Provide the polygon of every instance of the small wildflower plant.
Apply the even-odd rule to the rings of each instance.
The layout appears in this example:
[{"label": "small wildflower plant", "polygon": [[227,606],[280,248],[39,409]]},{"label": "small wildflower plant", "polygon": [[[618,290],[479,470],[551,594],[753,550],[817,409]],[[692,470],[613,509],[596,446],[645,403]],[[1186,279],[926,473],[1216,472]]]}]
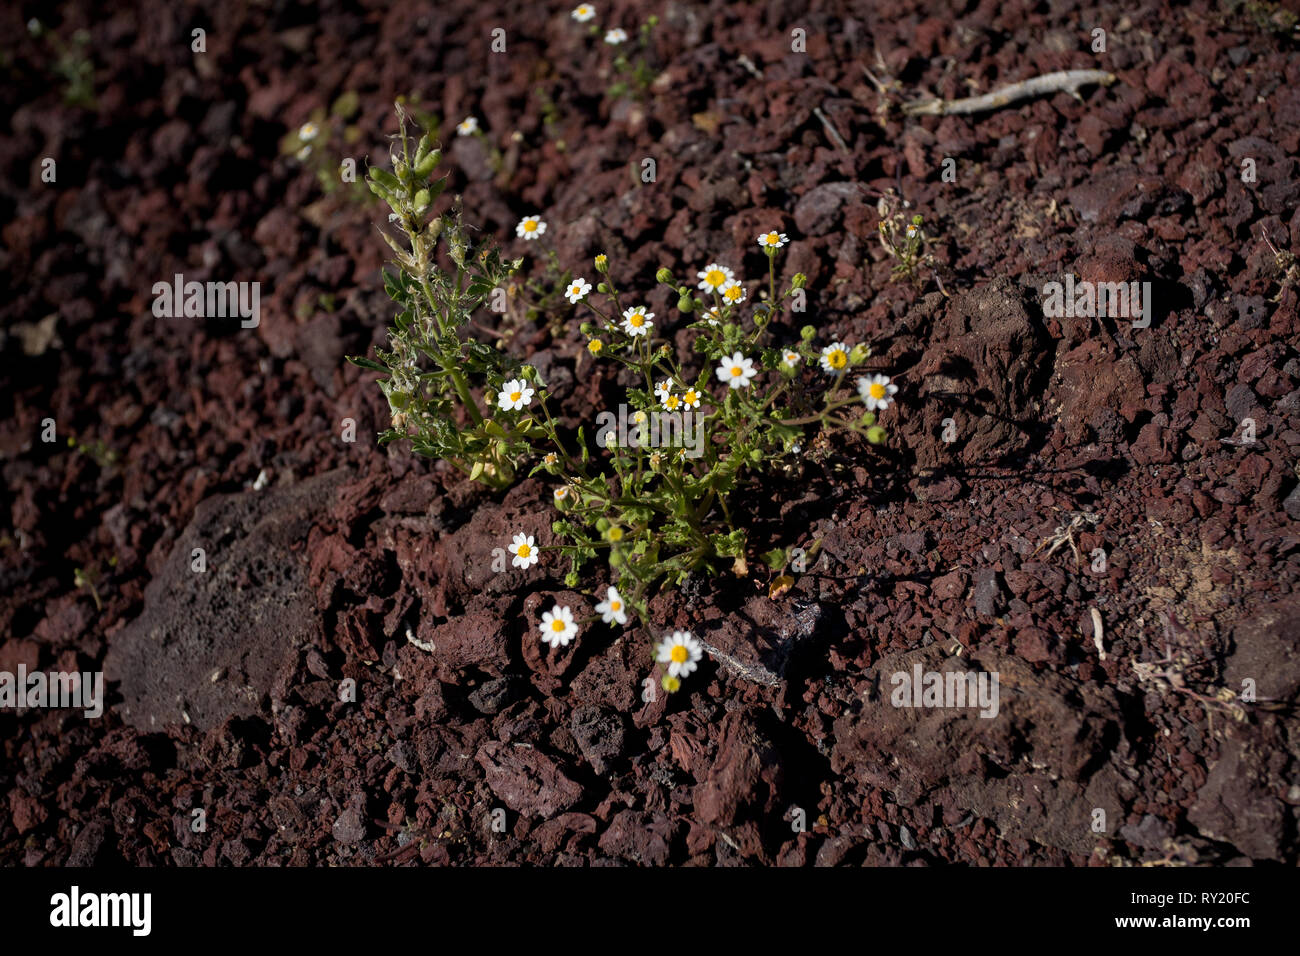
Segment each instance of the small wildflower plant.
[{"label": "small wildflower plant", "polygon": [[[389,401],[393,424],[379,440],[410,439],[417,453],[445,459],[473,479],[503,489],[525,470],[555,479],[550,500],[557,513],[551,527],[560,543],[545,547],[521,532],[506,542],[514,567],[528,572],[551,552],[569,561],[564,584],[576,589],[588,564],[601,559],[613,580],[595,610],[605,625],[648,624],[647,602],[661,586],[674,586],[693,573],[747,572],[750,544],[746,522],[731,506],[732,495],[803,448],[807,430],[860,435],[874,445],[886,440],[876,414],[890,405],[898,389],[883,375],[860,374],[871,349],[838,339],[818,345],[817,329],[806,324],[795,341],[776,341],[772,329],[791,327],[781,317],[803,298],[804,275],[778,280],[777,261],[789,238],[776,230],[755,238],[769,265],[764,279],[750,283],[721,261],[708,262],[685,279],[662,267],[653,280],[673,290],[675,315],[655,315],[643,296],[648,283],[620,289],[609,255],[597,255],[587,275],[571,275],[564,286],[565,308],[577,311],[590,357],[616,367],[622,423],[608,410],[598,413],[596,430],[563,431],[548,406],[548,392],[538,373],[465,334],[472,312],[521,265],[504,262],[488,245],[472,256],[458,207],[438,218],[428,212],[444,181],[429,179],[439,159],[426,135],[413,145],[403,119],[391,171],[371,169],[370,188],[390,205],[402,241],[386,234],[399,270],[385,275],[385,287],[400,308],[388,350],[377,350],[378,359],[352,358],[355,364],[389,373],[379,384]],[[682,631],[656,648],[664,688],[672,692],[694,670],[703,652],[696,638]],[[566,646],[587,622],[556,606],[538,627],[551,646]],[[663,328],[684,325],[692,333],[695,358],[684,365],[660,338]],[[544,218],[530,215],[517,224],[516,241],[543,241]],[[784,568],[787,553],[781,547],[763,556],[774,569]],[[443,270],[434,248],[443,248],[454,269]]]},{"label": "small wildflower plant", "polygon": [[601,26],[597,21],[597,9],[593,4],[581,3],[570,12],[571,19],[584,27],[593,38],[600,37],[604,46],[613,51],[611,66],[616,78],[607,91],[611,98],[633,95],[643,98],[657,75],[650,62],[653,30],[659,25],[659,17],[650,14],[633,34],[618,25]]},{"label": "small wildflower plant", "polygon": [[354,122],[360,108],[360,97],[354,92],[347,92],[339,96],[331,105],[328,111],[319,108],[297,128],[289,131],[280,141],[281,155],[290,156],[299,164],[311,171],[326,195],[344,191],[350,199],[357,201],[373,201],[373,197],[361,181],[344,179],[342,162],[360,141],[361,132]]},{"label": "small wildflower plant", "polygon": [[892,278],[905,278],[914,283],[920,283],[920,267],[933,267],[933,257],[925,251],[927,243],[923,217],[918,214],[908,217],[897,205],[897,201],[892,195],[885,195],[878,201],[877,210],[879,216],[878,231],[882,246],[888,255],[896,261],[891,270]]}]

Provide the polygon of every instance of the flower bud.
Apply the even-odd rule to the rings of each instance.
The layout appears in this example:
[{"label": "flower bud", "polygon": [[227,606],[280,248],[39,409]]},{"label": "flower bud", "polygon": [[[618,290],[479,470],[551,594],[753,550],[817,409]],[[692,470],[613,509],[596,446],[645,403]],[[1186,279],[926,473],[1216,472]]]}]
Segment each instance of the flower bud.
[{"label": "flower bud", "polygon": [[594,266],[597,272],[603,274],[608,274],[608,258],[606,254],[602,253],[596,256],[594,262]]},{"label": "flower bud", "polygon": [[866,433],[867,440],[873,444],[882,444],[886,438],[886,433],[884,428],[878,425],[875,425],[868,429]]},{"label": "flower bud", "polygon": [[656,273],[656,280],[662,284],[672,285],[673,280],[673,274],[667,267],[661,267]]},{"label": "flower bud", "polygon": [[806,275],[802,273],[798,273],[793,276],[791,285],[793,289],[801,289],[805,287],[807,279]]},{"label": "flower bud", "polygon": [[678,309],[685,313],[691,313],[694,308],[694,302],[690,295],[682,295],[678,301]]},{"label": "flower bud", "polygon": [[816,332],[813,326],[809,325],[806,325],[801,328],[800,333],[801,339],[805,342],[811,342],[815,336]]}]

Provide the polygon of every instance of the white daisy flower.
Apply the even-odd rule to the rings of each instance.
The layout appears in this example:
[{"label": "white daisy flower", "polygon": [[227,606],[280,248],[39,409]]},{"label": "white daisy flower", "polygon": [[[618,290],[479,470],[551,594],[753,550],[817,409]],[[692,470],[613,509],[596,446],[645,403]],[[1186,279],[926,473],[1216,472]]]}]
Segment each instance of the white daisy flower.
[{"label": "white daisy flower", "polygon": [[616,587],[610,586],[607,591],[607,596],[605,600],[597,604],[595,609],[602,617],[603,622],[607,624],[616,622],[620,625],[626,625],[627,619],[626,606]]},{"label": "white daisy flower", "polygon": [[589,21],[595,17],[596,13],[594,6],[584,3],[576,7],[571,13],[571,17],[578,22],[585,22]]},{"label": "white daisy flower", "polygon": [[857,383],[859,393],[867,409],[873,411],[886,409],[890,403],[894,401],[893,396],[898,391],[898,387],[892,384],[890,378],[884,375],[878,374],[873,376],[858,378]]},{"label": "white daisy flower", "polygon": [[916,226],[909,224],[906,228],[905,234],[907,239],[911,239],[916,236],[918,231]]},{"label": "white daisy flower", "polygon": [[719,380],[728,384],[730,388],[741,388],[749,386],[751,381],[758,373],[751,359],[744,357],[738,350],[729,358],[724,358],[716,370]]},{"label": "white daisy flower", "polygon": [[688,408],[698,408],[700,404],[700,395],[694,388],[687,388],[681,397],[682,404]]},{"label": "white daisy flower", "polygon": [[300,140],[305,143],[313,140],[319,135],[319,128],[316,123],[309,121],[303,124],[300,128],[298,134]]},{"label": "white daisy flower", "polygon": [[311,154],[311,145],[304,145],[296,152],[296,158],[301,161],[305,161]]},{"label": "white daisy flower", "polygon": [[615,28],[607,31],[604,39],[606,44],[617,45],[627,41],[628,37],[626,31],[620,28]]},{"label": "white daisy flower", "polygon": [[565,292],[565,296],[571,304],[576,304],[586,297],[592,288],[591,284],[581,277],[577,277],[571,282]]},{"label": "white daisy flower", "polygon": [[514,537],[508,549],[513,556],[512,565],[522,569],[526,569],[539,562],[539,552],[535,545],[535,540],[533,536],[518,532]]},{"label": "white daisy flower", "polygon": [[567,500],[570,494],[570,490],[568,486],[560,486],[555,489],[553,493],[554,501],[558,505]]},{"label": "white daisy flower", "polygon": [[770,232],[759,235],[757,238],[759,245],[766,248],[782,248],[789,240],[787,235],[783,233],[773,232]]},{"label": "white daisy flower", "polygon": [[647,335],[649,331],[653,326],[654,313],[647,313],[644,306],[637,306],[626,309],[623,313],[622,327],[629,336],[634,337]]},{"label": "white daisy flower", "polygon": [[724,302],[730,305],[736,305],[744,301],[746,297],[746,292],[742,285],[736,280],[730,280],[721,288],[721,296]]},{"label": "white daisy flower", "polygon": [[503,410],[511,411],[522,409],[530,403],[534,390],[523,380],[517,379],[505,382],[498,398],[498,405]]},{"label": "white daisy flower", "polygon": [[656,649],[656,658],[658,662],[668,664],[667,669],[669,676],[678,678],[687,676],[695,670],[703,655],[703,646],[687,631],[675,631],[670,635],[665,637]]},{"label": "white daisy flower", "polygon": [[673,412],[678,410],[682,403],[681,396],[670,393],[662,398],[661,402],[664,408],[668,411]]},{"label": "white daisy flower", "polygon": [[707,308],[704,314],[704,318],[708,325],[713,326],[717,326],[722,317],[721,311],[717,306]]},{"label": "white daisy flower", "polygon": [[725,284],[734,279],[734,273],[728,268],[716,263],[711,263],[703,270],[697,273],[697,277],[700,281],[697,288],[706,292],[720,291]]},{"label": "white daisy flower", "polygon": [[545,233],[547,225],[539,216],[530,216],[522,219],[517,225],[516,230],[517,236],[526,240],[535,240]]},{"label": "white daisy flower", "polygon": [[468,116],[457,125],[457,133],[461,136],[469,136],[479,131],[479,124],[477,118],[473,116]]},{"label": "white daisy flower", "polygon": [[844,343],[836,341],[823,348],[819,363],[822,369],[829,374],[838,374],[847,367],[849,355],[848,348]]},{"label": "white daisy flower", "polygon": [[544,457],[543,461],[545,465],[549,467],[557,465],[559,460],[557,454],[553,452],[548,452]]},{"label": "white daisy flower", "polygon": [[796,366],[801,361],[801,357],[798,352],[791,350],[784,350],[782,358],[783,363],[792,368]]},{"label": "white daisy flower", "polygon": [[655,385],[654,392],[656,399],[662,401],[671,392],[672,384],[671,380],[666,379]]},{"label": "white daisy flower", "polygon": [[543,612],[539,628],[542,634],[542,641],[554,647],[567,646],[578,633],[578,626],[573,620],[571,609],[567,607],[556,604],[551,611]]}]

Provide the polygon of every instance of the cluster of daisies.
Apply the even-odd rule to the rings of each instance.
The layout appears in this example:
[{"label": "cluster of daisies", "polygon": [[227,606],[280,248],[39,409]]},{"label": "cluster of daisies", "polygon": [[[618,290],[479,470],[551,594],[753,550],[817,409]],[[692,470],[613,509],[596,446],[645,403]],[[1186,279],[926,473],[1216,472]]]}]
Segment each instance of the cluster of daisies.
[{"label": "cluster of daisies", "polygon": [[693,387],[686,387],[680,392],[674,392],[672,379],[665,379],[655,385],[654,392],[656,398],[664,409],[670,412],[699,408],[702,394]]},{"label": "cluster of daisies", "polygon": [[[746,292],[729,268],[717,263],[711,263],[697,273],[699,290],[717,294],[726,305],[733,305],[745,300]],[[748,388],[759,372],[752,359],[737,350],[729,357],[724,356],[715,370],[719,381],[734,389]],[[885,410],[899,389],[887,376],[878,374],[857,379],[858,393],[869,411]],[[851,346],[841,341],[834,341],[822,349],[818,364],[827,375],[837,376],[850,366]],[[756,241],[770,256],[790,241],[786,234],[774,231],[759,234]],[[801,360],[800,352],[787,348],[782,354],[782,364],[793,370]],[[711,309],[705,318],[713,324],[720,314],[717,309]]]},{"label": "cluster of daisies", "polygon": [[747,293],[743,286],[736,278],[732,270],[718,263],[711,263],[697,273],[698,283],[697,288],[707,293],[716,294],[724,305],[735,306],[746,300]]},{"label": "cluster of daisies", "polygon": [[[582,3],[571,11],[571,18],[580,23],[588,23],[596,17],[596,8],[590,4]],[[613,28],[606,31],[603,42],[612,46],[620,45],[628,40],[628,35],[626,31],[620,28]]]},{"label": "cluster of daisies", "polygon": [[[663,686],[672,692],[680,687],[680,679],[695,671],[703,655],[703,645],[688,632],[678,630],[664,637],[655,650],[656,661],[666,665]],[[543,612],[538,626],[542,641],[553,648],[566,647],[578,636],[580,625],[574,618],[572,609],[557,602],[551,609]],[[628,621],[627,604],[615,585],[607,588],[605,598],[596,605],[595,611],[605,625],[626,625]],[[518,532],[513,538],[509,547],[513,566],[526,570],[539,562],[539,553],[534,536]]]}]

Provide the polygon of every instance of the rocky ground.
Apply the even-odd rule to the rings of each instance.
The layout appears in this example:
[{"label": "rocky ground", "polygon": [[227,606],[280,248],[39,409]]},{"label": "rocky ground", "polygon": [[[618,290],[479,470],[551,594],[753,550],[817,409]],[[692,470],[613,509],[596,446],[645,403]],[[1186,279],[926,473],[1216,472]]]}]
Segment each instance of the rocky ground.
[{"label": "rocky ground", "polygon": [[[390,5],[64,5],[32,37],[14,8],[4,14],[0,205],[4,221],[0,397],[0,669],[106,670],[110,705],[99,720],[69,711],[0,711],[0,860],[8,864],[936,864],[1296,863],[1300,791],[1300,594],[1300,360],[1296,278],[1275,261],[1300,238],[1300,58],[1284,10],[1256,4],[1100,4],[596,3],[601,28],[657,17],[645,96],[609,96],[611,53],[556,5],[398,3]],[[753,277],[766,267],[752,236],[773,226],[789,233],[788,268],[808,273],[811,319],[825,335],[874,344],[873,363],[901,385],[885,452],[854,444],[819,447],[745,497],[756,539],[823,549],[786,595],[770,598],[766,571],[691,582],[653,602],[656,629],[690,628],[711,652],[680,695],[641,699],[651,657],[643,634],[593,626],[563,652],[543,652],[530,629],[555,595],[589,614],[598,591],[565,592],[560,567],[493,573],[488,554],[519,527],[549,535],[550,485],[535,478],[495,496],[374,437],[389,421],[372,375],[343,362],[385,340],[379,207],[322,183],[282,140],[344,96],[346,118],[326,130],[340,154],[380,159],[398,95],[441,120],[449,170],[469,221],[519,255],[514,222],[541,212],[561,260],[577,267],[602,250],[660,316],[677,316],[654,269],[693,270],[716,258]],[[587,421],[616,394],[612,374],[585,359],[575,320],[552,329],[511,316],[509,347],[547,372],[569,424]],[[151,286],[174,275],[262,282],[258,328],[153,316]],[[1045,317],[1041,287],[1067,271],[1089,281],[1150,280],[1156,309],[1149,329],[1110,319]],[[1118,81],[968,116],[906,118],[897,104],[927,96],[964,97],[1051,70],[1110,69]],[[890,706],[889,674],[921,666],[999,673],[1000,715]],[[876,199],[891,187],[925,217],[942,284],[894,282],[876,237]],[[92,66],[93,102],[75,96],[75,48]],[[455,137],[452,125],[473,113],[485,137]],[[657,160],[654,184],[631,175],[646,156]],[[489,50],[494,27],[507,29],[506,53]],[[807,53],[791,52],[792,29],[806,30]]]}]

